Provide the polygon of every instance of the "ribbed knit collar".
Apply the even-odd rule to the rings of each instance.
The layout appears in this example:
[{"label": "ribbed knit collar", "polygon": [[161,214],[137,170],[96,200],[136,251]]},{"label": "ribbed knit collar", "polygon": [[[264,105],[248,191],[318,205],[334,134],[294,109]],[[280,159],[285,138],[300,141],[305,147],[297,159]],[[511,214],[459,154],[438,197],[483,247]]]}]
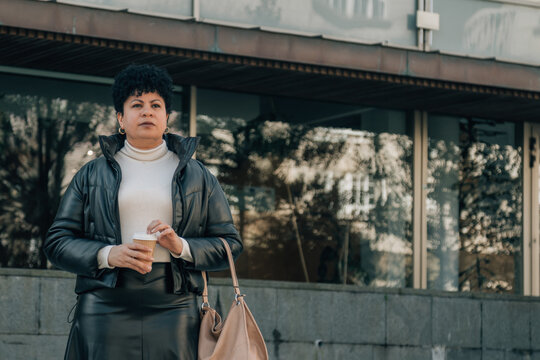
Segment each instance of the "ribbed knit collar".
[{"label": "ribbed knit collar", "polygon": [[[168,149],[177,155],[180,160],[178,167],[179,170],[184,167],[191,158],[195,151],[200,141],[200,137],[191,137],[185,138],[175,134],[168,133],[163,136],[167,144]],[[124,147],[124,143],[126,139],[126,135],[117,134],[107,136],[101,135],[99,137],[99,141],[101,149],[105,158],[112,163],[116,163],[114,156],[120,149]]]},{"label": "ribbed knit collar", "polygon": [[157,160],[163,157],[167,154],[168,150],[165,140],[163,140],[161,144],[154,148],[146,150],[139,149],[133,146],[126,140],[125,141],[124,146],[120,150],[121,153],[133,159],[140,161],[152,161]]}]

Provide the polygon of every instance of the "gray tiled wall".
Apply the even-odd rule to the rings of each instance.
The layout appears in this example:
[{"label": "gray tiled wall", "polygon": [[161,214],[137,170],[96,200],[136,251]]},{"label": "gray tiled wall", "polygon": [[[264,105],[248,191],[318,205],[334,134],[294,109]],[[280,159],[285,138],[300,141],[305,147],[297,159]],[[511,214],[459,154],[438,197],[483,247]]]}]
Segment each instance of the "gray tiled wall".
[{"label": "gray tiled wall", "polygon": [[[266,340],[271,359],[293,359],[440,360],[479,360],[540,359],[540,298],[508,295],[465,294],[396,289],[370,289],[339,285],[290,283],[267,281],[241,280],[241,291],[247,294],[246,301],[254,315]],[[0,356],[1,360],[22,359],[62,359],[69,328],[66,317],[75,303],[74,277],[64,272],[14,269],[0,269]],[[210,301],[226,315],[233,299],[232,291],[226,279],[211,279]]]}]

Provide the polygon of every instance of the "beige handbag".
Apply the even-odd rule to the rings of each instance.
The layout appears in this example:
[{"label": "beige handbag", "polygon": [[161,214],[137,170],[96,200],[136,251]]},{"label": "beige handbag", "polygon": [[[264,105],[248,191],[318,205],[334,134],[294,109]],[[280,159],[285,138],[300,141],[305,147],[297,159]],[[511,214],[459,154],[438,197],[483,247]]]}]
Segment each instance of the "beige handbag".
[{"label": "beige handbag", "polygon": [[220,238],[224,245],[227,253],[233,283],[234,293],[234,300],[225,322],[222,320],[220,315],[209,305],[206,272],[202,272],[204,281],[203,300],[201,308],[201,324],[199,336],[198,355],[199,360],[268,360],[268,352],[262,335],[251,313],[240,292],[232,255],[229,245],[225,240]]}]

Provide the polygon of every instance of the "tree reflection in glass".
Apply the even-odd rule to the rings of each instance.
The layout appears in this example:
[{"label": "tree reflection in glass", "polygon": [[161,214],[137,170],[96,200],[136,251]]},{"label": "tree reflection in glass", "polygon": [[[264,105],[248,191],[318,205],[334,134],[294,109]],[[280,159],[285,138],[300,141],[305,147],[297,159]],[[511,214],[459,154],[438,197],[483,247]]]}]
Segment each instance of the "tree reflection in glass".
[{"label": "tree reflection in glass", "polygon": [[237,225],[245,242],[246,252],[239,258],[238,271],[242,277],[264,279],[344,283],[374,286],[405,287],[411,284],[412,262],[411,227],[412,195],[411,178],[412,140],[407,134],[410,127],[404,113],[376,109],[200,90],[198,112],[199,135],[203,138],[197,157],[212,168],[228,195]]},{"label": "tree reflection in glass", "polygon": [[97,135],[106,125],[111,116],[111,108],[96,103],[71,101],[67,99],[15,94],[6,94],[0,100],[0,203],[0,233],[2,234],[0,260],[1,266],[18,267],[36,267],[45,268],[47,264],[44,254],[40,251],[47,231],[53,219],[65,186],[73,174],[65,178],[65,168],[77,170],[85,162],[93,158],[98,151],[96,147]]},{"label": "tree reflection in glass", "polygon": [[516,125],[512,123],[499,123],[477,119],[462,119],[432,115],[429,122],[428,201],[428,287],[447,290],[498,292],[519,292],[519,276],[521,267],[522,195],[521,174],[522,158],[520,141],[516,135]]}]

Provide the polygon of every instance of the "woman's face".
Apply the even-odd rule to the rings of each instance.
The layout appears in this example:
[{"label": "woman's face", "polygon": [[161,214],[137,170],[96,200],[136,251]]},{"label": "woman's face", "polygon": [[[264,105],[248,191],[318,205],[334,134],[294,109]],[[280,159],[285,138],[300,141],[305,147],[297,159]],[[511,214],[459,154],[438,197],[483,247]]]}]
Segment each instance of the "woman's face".
[{"label": "woman's face", "polygon": [[139,96],[133,95],[127,98],[123,106],[123,114],[118,113],[117,116],[120,127],[124,129],[129,143],[133,146],[140,149],[151,149],[161,144],[163,134],[167,126],[167,120],[168,116],[163,98],[155,91],[150,93],[144,93]]}]

